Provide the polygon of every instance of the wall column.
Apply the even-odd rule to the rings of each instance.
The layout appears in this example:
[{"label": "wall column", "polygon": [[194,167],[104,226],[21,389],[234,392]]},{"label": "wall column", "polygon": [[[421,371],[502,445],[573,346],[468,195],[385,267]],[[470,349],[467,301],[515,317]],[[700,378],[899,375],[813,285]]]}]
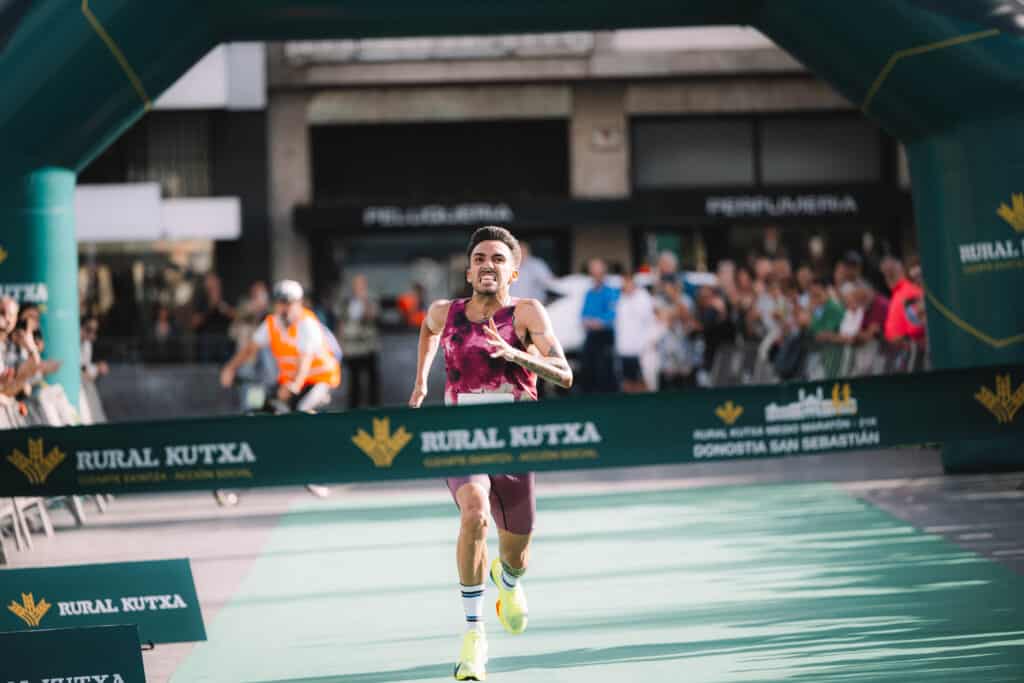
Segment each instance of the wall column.
[{"label": "wall column", "polygon": [[[570,129],[570,158],[571,190],[573,198],[624,198],[630,195],[630,152],[628,119],[626,111],[626,86],[621,84],[583,83],[573,87]],[[572,255],[572,267],[575,271],[587,259],[597,257],[630,266],[632,248],[628,227],[611,225],[595,226],[580,225],[574,228]]]},{"label": "wall column", "polygon": [[271,273],[274,281],[286,278],[298,280],[308,289],[313,283],[309,241],[294,230],[293,211],[296,205],[312,201],[312,169],[308,115],[308,96],[301,93],[272,93],[268,99],[269,173],[269,208],[271,219]]}]

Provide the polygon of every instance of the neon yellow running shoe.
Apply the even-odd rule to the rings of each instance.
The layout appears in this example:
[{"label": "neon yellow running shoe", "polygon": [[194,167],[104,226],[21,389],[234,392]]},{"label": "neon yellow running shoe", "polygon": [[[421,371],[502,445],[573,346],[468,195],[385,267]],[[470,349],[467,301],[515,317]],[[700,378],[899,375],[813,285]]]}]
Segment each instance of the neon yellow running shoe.
[{"label": "neon yellow running shoe", "polygon": [[498,618],[507,632],[514,634],[519,634],[526,630],[528,619],[528,610],[526,597],[521,580],[513,590],[506,589],[501,580],[502,567],[500,559],[495,559],[491,565],[490,578],[497,587],[499,592],[496,608]]},{"label": "neon yellow running shoe", "polygon": [[474,630],[469,630],[465,633],[459,660],[455,665],[454,674],[455,681],[486,681],[487,645],[485,632]]}]

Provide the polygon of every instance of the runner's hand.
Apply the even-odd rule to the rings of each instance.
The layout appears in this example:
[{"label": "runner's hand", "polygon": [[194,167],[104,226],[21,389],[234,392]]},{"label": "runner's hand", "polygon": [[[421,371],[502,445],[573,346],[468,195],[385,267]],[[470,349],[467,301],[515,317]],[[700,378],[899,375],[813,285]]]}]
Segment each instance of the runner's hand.
[{"label": "runner's hand", "polygon": [[487,342],[494,348],[490,355],[491,358],[502,358],[508,361],[514,361],[518,352],[501,336],[492,317],[484,327]]},{"label": "runner's hand", "polygon": [[427,394],[427,387],[416,384],[414,387],[408,403],[409,407],[416,408],[420,407]]},{"label": "runner's hand", "polygon": [[220,383],[222,387],[226,389],[231,387],[234,383],[235,373],[232,367],[226,366],[221,370],[220,377]]}]

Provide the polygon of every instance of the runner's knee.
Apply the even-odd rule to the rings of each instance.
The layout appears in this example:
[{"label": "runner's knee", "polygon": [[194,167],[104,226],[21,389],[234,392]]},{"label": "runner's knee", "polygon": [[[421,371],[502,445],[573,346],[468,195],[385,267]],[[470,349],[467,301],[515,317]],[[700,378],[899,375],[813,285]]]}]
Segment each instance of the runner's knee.
[{"label": "runner's knee", "polygon": [[457,494],[461,517],[461,523],[464,530],[477,534],[485,534],[489,525],[489,503],[486,492],[480,487],[471,484],[467,484],[460,488]]}]

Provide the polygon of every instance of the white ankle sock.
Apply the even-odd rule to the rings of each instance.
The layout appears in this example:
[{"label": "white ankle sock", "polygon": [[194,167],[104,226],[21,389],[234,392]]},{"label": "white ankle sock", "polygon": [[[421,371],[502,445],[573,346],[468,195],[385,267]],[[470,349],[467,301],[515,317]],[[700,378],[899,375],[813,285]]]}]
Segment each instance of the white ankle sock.
[{"label": "white ankle sock", "polygon": [[509,590],[513,590],[518,584],[522,574],[522,571],[517,575],[510,574],[504,563],[502,562],[501,581],[505,589]]},{"label": "white ankle sock", "polygon": [[484,625],[483,616],[485,583],[472,586],[460,585],[467,627],[467,629],[474,629],[484,631]]}]

